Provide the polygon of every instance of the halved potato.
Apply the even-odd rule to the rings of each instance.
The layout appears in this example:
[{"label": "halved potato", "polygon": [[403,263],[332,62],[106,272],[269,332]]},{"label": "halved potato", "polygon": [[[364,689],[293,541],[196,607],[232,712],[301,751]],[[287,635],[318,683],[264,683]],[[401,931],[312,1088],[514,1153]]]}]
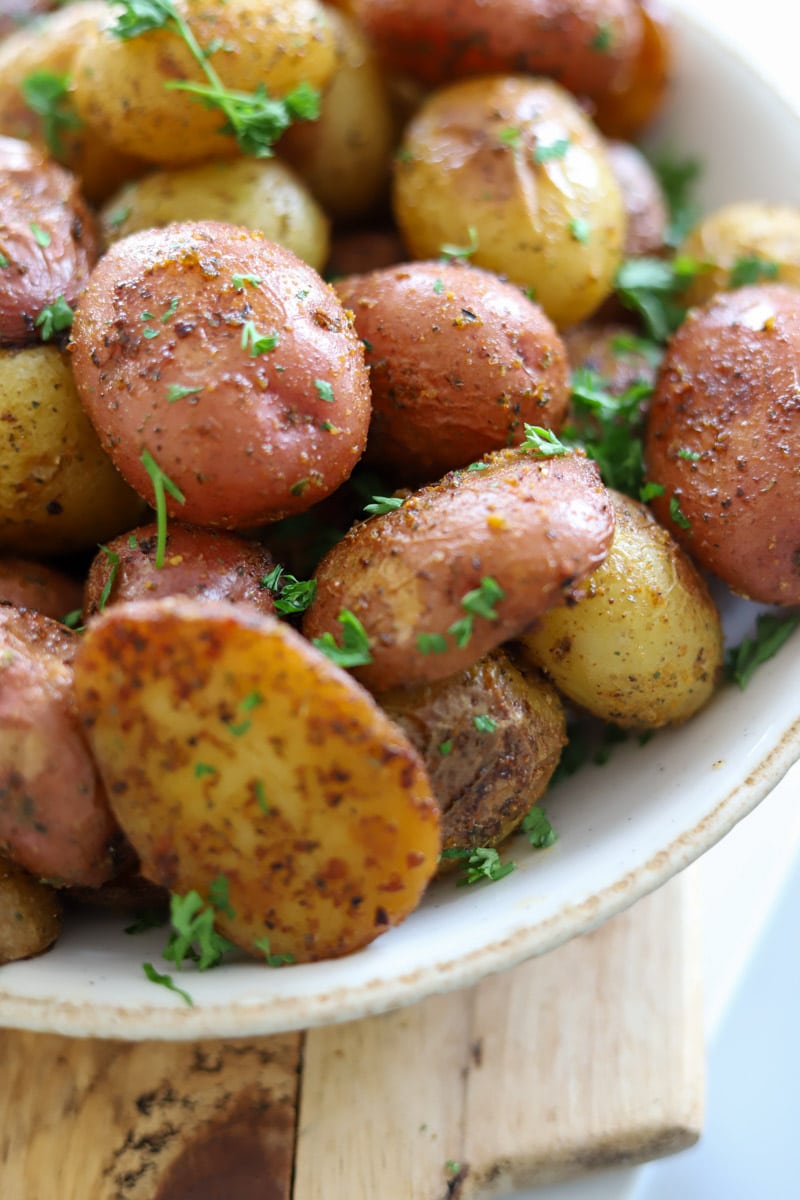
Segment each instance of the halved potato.
[{"label": "halved potato", "polygon": [[228,604],[167,599],[119,605],[89,627],[76,658],[76,691],[86,730],[121,824],[140,857],[142,874],[178,893],[198,892],[205,898],[217,878],[227,878],[230,906],[215,919],[220,932],[253,954],[267,937],[271,954],[289,954],[301,962],[354,952],[414,909],[437,866],[439,817],[421,761],[408,741],[359,685],[281,622]]}]

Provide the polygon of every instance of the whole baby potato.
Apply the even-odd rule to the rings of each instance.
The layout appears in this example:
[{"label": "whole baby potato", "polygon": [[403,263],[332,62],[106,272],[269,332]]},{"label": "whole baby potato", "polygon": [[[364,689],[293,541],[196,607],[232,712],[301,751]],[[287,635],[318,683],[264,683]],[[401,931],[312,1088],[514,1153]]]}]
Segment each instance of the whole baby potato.
[{"label": "whole baby potato", "polygon": [[157,524],[142,526],[102,547],[91,565],[85,587],[84,614],[86,619],[111,605],[137,599],[154,599],[165,596],[182,595],[198,599],[245,602],[268,614],[274,613],[272,594],[262,582],[274,566],[271,555],[256,542],[231,534],[169,522],[163,564],[158,565]]},{"label": "whole baby potato", "polygon": [[72,660],[77,639],[66,627],[37,613],[0,606],[0,850],[32,874],[59,886],[76,884],[96,887],[111,877],[119,834],[74,709]]},{"label": "whole baby potato", "polygon": [[304,616],[304,633],[310,638],[340,634],[342,614],[350,613],[363,625],[370,658],[354,670],[358,678],[375,693],[432,682],[468,667],[492,649],[522,632],[539,614],[568,597],[575,583],[601,563],[607,554],[613,531],[613,513],[595,463],[577,454],[540,459],[527,450],[505,450],[486,457],[480,470],[455,472],[409,496],[400,507],[355,526],[328,552],[316,571],[317,597]]},{"label": "whole baby potato", "polygon": [[686,304],[702,305],[715,294],[739,285],[773,280],[800,290],[800,207],[783,206],[757,202],[738,202],[716,210],[701,219],[683,241],[678,253],[696,259],[704,267],[694,277],[685,294]]},{"label": "whole baby potato", "polygon": [[0,856],[0,965],[34,956],[45,952],[58,937],[61,927],[61,903],[55,891],[35,878],[4,856]]},{"label": "whole baby potato", "polygon": [[145,506],[113,466],[81,406],[67,356],[53,346],[36,346],[16,350],[0,349],[0,550],[26,554],[57,555],[92,547],[138,522]]},{"label": "whole baby potato", "polygon": [[349,275],[361,274],[402,263],[408,259],[408,253],[396,227],[386,229],[345,231],[335,232],[332,238],[330,254],[326,268],[326,277],[333,280]]},{"label": "whole baby potato", "polygon": [[356,331],[365,343],[373,403],[367,458],[405,482],[432,480],[489,452],[523,441],[525,422],[559,430],[570,394],[566,357],[560,338],[547,316],[517,288],[484,271],[442,262],[418,262],[345,279],[334,285],[343,304],[354,313]]},{"label": "whole baby potato", "polygon": [[627,76],[616,81],[610,90],[593,98],[592,114],[597,125],[607,137],[631,140],[658,114],[668,96],[673,70],[673,57],[672,35],[669,10],[660,0],[637,0],[641,30],[641,39],[632,67]]},{"label": "whole baby potato", "polygon": [[623,198],[626,216],[626,233],[623,251],[625,258],[659,254],[664,249],[668,218],[667,206],[663,191],[654,170],[640,150],[627,142],[609,141],[605,147],[611,167],[619,186]]},{"label": "whole baby potato", "polygon": [[654,385],[662,356],[660,347],[652,341],[638,337],[628,327],[617,324],[586,323],[563,331],[562,337],[571,371],[588,370],[599,376],[611,395],[620,396],[637,383]]},{"label": "whole baby potato", "polygon": [[446,249],[528,288],[557,327],[576,323],[591,314],[612,291],[623,248],[626,220],[622,197],[601,138],[572,97],[555,83],[518,76],[495,76],[456,83],[433,94],[408,125],[395,168],[393,209],[405,240],[414,258],[434,258]]},{"label": "whole baby potato", "polygon": [[800,536],[797,515],[800,510],[798,363],[800,359],[800,291],[774,284],[748,287],[715,296],[705,307],[692,310],[669,344],[651,404],[644,447],[647,476],[665,489],[653,502],[654,513],[698,562],[721,578],[735,592],[764,603],[793,604],[800,602]]},{"label": "whole baby potato", "polygon": [[[237,152],[236,139],[221,129],[227,124],[225,112],[203,103],[202,98],[169,86],[178,83],[207,84],[206,79],[182,38],[169,26],[129,37],[119,37],[113,32],[115,13],[111,12],[109,28],[87,38],[73,65],[74,102],[87,127],[121,151],[154,163],[179,164]],[[175,0],[175,9],[187,23],[200,48],[214,46],[207,59],[227,89],[249,94],[262,87],[272,97],[282,97],[302,83],[318,89],[332,75],[335,59],[333,33],[323,5],[311,0],[182,0]]]},{"label": "whole baby potato", "polygon": [[668,532],[658,524],[644,505],[620,493],[609,491],[616,518],[614,537],[606,562],[574,589],[573,604],[546,612],[518,642],[524,660],[544,670],[564,697],[602,720],[628,728],[649,729],[686,721],[709,700],[721,675],[723,660],[722,629],[717,609],[698,571]]},{"label": "whole baby potato", "polygon": [[101,229],[107,245],[138,231],[166,225],[176,221],[215,220],[258,230],[271,240],[288,249],[319,271],[325,265],[329,246],[329,219],[291,168],[276,158],[266,160],[239,158],[178,169],[156,171],[121,189],[107,204],[101,214]]},{"label": "whole baby potato", "polygon": [[363,347],[333,290],[290,252],[251,230],[211,222],[178,224],[135,234],[113,245],[99,263],[80,302],[71,331],[75,379],[85,407],[111,457],[130,484],[149,501],[154,499],[153,473],[164,473],[184,497],[167,496],[168,512],[190,523],[232,528],[253,526],[305,510],[337,488],[349,475],[364,449],[370,414],[370,395]]},{"label": "whole baby potato", "polygon": [[0,558],[0,604],[11,604],[18,608],[28,608],[62,622],[65,616],[81,609],[83,588],[80,582],[63,572],[44,564],[20,558],[5,556]]},{"label": "whole baby potato", "polygon": [[504,840],[544,793],[566,742],[565,713],[557,692],[538,672],[520,669],[503,650],[496,650],[465,670],[437,682],[377,696],[379,704],[406,734],[423,759],[434,797],[442,811],[442,849],[493,846]]}]

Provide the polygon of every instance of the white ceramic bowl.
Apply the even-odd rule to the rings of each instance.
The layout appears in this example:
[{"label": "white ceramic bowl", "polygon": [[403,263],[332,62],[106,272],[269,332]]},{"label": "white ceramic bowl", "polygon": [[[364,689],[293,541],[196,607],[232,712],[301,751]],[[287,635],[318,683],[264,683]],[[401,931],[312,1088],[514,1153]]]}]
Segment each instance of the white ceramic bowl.
[{"label": "white ceramic bowl", "polygon": [[[201,974],[186,970],[175,980],[193,995],[194,1008],[145,979],[141,962],[151,960],[160,971],[170,969],[160,958],[164,930],[133,938],[123,934],[123,919],[93,916],[71,921],[59,945],[41,958],[4,967],[0,975],[0,1024],[62,1033],[139,1039],[253,1035],[352,1019],[420,999],[428,994],[474,983],[484,975],[511,966],[586,931],[656,887],[708,849],[765,796],[800,755],[800,637],[796,636],[777,658],[760,669],[745,693],[728,686],[688,727],[660,734],[642,748],[634,742],[618,748],[607,767],[588,767],[552,792],[546,803],[560,840],[547,852],[531,852],[523,838],[513,839],[508,851],[518,869],[499,883],[459,890],[452,882],[437,883],[413,917],[359,954],[335,961],[274,970],[239,962]],[[656,136],[663,142],[704,160],[701,200],[706,207],[729,200],[760,198],[800,203],[800,118],[771,89],[769,83],[693,20],[676,13],[677,71],[674,99]],[[726,630],[735,641],[753,624],[755,607],[728,597],[723,604]]]}]

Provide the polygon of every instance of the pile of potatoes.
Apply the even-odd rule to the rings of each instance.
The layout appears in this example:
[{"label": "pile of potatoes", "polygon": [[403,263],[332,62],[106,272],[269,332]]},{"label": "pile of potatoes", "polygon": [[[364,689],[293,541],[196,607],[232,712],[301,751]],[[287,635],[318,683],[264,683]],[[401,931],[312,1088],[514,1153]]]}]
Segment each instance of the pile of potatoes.
[{"label": "pile of potatoes", "polygon": [[[657,0],[348,0],[165,0],[162,27],[118,36],[129,5],[80,0],[9,34],[0,45],[0,612],[0,852],[0,962],[41,952],[57,937],[62,900],[145,907],[196,891],[221,937],[274,966],[355,952],[414,910],[446,852],[498,846],[544,794],[565,744],[567,708],[640,732],[687,720],[709,700],[722,675],[721,621],[700,570],[712,571],[742,595],[780,605],[800,604],[797,360],[800,336],[800,212],[745,204],[704,219],[681,250],[704,261],[689,298],[695,306],[665,349],[663,363],[621,347],[634,322],[613,297],[623,259],[666,255],[667,202],[634,138],[664,103],[670,76],[670,28]],[[605,486],[596,463],[556,437],[571,417],[571,372],[589,365],[615,393],[643,380],[654,388],[642,411],[646,478],[664,489],[650,506]],[[210,77],[178,30],[188,29],[221,86],[239,97],[284,97],[306,86],[320,91],[319,119],[293,122],[268,157],[243,155],[230,118],[192,93]],[[743,255],[775,261],[769,282],[726,291]]]}]

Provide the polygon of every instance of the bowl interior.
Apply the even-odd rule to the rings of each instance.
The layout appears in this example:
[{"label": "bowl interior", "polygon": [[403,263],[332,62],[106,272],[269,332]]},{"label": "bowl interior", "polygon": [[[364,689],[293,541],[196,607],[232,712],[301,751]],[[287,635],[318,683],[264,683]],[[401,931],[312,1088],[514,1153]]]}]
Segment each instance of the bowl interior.
[{"label": "bowl interior", "polygon": [[[72,921],[59,944],[44,957],[4,967],[0,981],[0,1024],[71,1034],[137,1038],[183,1038],[254,1035],[355,1018],[476,981],[482,976],[549,949],[615,913],[680,870],[719,839],[771,789],[800,754],[800,697],[794,682],[800,667],[800,637],[795,636],[778,657],[760,669],[746,692],[726,686],[708,709],[684,728],[659,734],[642,747],[634,739],[618,747],[606,767],[588,767],[550,793],[545,804],[560,839],[549,851],[531,851],[523,838],[512,839],[507,851],[518,869],[500,883],[461,890],[451,881],[437,882],[413,917],[362,952],[345,959],[278,970],[237,962],[203,974],[184,970],[178,982],[194,997],[193,1009],[143,977],[143,960],[162,968],[163,930],[137,937],[125,936],[120,917],[85,916]],[[672,102],[653,137],[683,155],[696,155],[704,164],[700,198],[706,208],[734,199],[763,199],[800,204],[800,118],[770,88],[769,82],[689,17],[675,13],[677,71]],[[726,596],[722,607],[728,637],[736,641],[754,623],[755,606]]]}]

